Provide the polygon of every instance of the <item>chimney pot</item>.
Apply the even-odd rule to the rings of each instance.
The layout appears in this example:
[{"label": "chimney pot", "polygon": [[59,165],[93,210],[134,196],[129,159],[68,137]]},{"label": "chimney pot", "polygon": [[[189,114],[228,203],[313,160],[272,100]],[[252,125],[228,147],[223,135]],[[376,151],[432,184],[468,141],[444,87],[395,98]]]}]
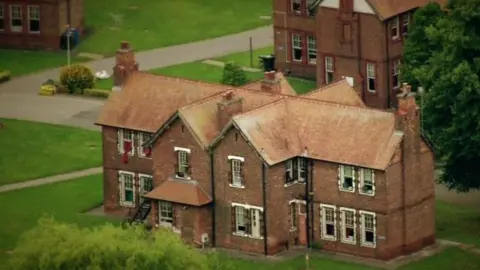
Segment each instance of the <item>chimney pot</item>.
[{"label": "chimney pot", "polygon": [[130,49],[129,42],[125,41],[122,41],[121,44],[121,48],[122,50],[126,50]]}]

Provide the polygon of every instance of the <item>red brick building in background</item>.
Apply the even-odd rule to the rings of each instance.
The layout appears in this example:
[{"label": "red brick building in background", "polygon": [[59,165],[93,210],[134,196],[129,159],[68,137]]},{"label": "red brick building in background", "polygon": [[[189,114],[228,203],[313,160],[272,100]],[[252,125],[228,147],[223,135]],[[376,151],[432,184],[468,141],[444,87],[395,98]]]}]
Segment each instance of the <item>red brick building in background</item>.
[{"label": "red brick building in background", "polygon": [[[434,155],[421,136],[419,126],[419,111],[408,85],[403,86],[397,110],[392,112],[368,108],[353,88],[350,79],[340,79],[325,87],[298,97],[280,73],[266,72],[264,80],[239,88],[211,84],[132,71],[117,81],[122,87],[121,91],[112,93],[105,105],[97,122],[102,127],[104,170],[104,208],[107,213],[122,215],[130,214],[141,220],[146,218],[156,227],[170,228],[187,242],[197,246],[214,246],[271,255],[296,245],[310,246],[317,242],[326,250],[386,260],[416,251],[435,242],[434,199]],[[128,64],[124,57],[116,63],[122,63],[126,71],[138,68],[133,56]],[[129,45],[124,42],[116,57],[123,57]]]},{"label": "red brick building in background", "polygon": [[60,49],[60,37],[65,32],[67,25],[78,30],[80,34],[83,32],[84,22],[84,17],[83,0],[0,0],[0,47],[19,49]]},{"label": "red brick building in background", "polygon": [[[432,0],[274,0],[274,36],[276,61],[275,65],[279,71],[289,70],[293,75],[311,78],[316,78],[318,86],[324,86],[344,76],[352,77],[357,91],[368,106],[383,109],[396,106],[396,96],[401,85],[399,79],[399,68],[402,55],[403,44],[407,35],[413,12],[419,7],[423,6]],[[441,4],[445,4],[447,0],[435,0]]]}]

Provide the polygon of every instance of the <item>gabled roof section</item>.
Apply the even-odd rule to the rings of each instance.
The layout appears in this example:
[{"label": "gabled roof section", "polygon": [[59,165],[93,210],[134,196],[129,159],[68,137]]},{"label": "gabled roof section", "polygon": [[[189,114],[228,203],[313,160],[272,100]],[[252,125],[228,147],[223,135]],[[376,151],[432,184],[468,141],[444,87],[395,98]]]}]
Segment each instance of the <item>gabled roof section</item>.
[{"label": "gabled roof section", "polygon": [[395,114],[376,110],[297,98],[285,98],[247,113],[233,117],[234,123],[246,137],[252,145],[269,165],[273,165],[295,156],[300,156],[306,151],[308,157],[315,159],[382,170],[386,169],[395,151],[403,137],[402,133],[395,132]]},{"label": "gabled roof section", "polygon": [[[200,144],[206,149],[225,127],[223,126],[219,126],[217,119],[217,104],[222,98],[223,91],[222,93],[218,94],[183,107],[179,109],[179,116],[188,126],[197,138]],[[234,89],[234,94],[235,98],[242,98],[243,113],[247,112],[274,101],[283,97],[284,96],[258,91],[252,91],[241,89]]]},{"label": "gabled roof section", "polygon": [[168,179],[157,187],[151,191],[144,195],[144,197],[153,199],[157,200],[161,200],[196,206],[200,206],[205,205],[212,202],[212,198],[205,190],[200,187],[196,181],[172,179]]},{"label": "gabled roof section", "polygon": [[424,6],[430,2],[436,2],[443,7],[449,0],[366,0],[374,10],[379,18],[382,20],[386,20],[397,15],[416,8]]},{"label": "gabled roof section", "polygon": [[[280,94],[288,95],[292,95],[294,96],[298,94],[296,92],[285,77],[282,72],[277,72],[275,75],[276,79],[279,80],[280,84]],[[243,89],[259,91],[263,91],[261,88],[263,79],[256,82],[247,85],[242,87]]]},{"label": "gabled roof section", "polygon": [[356,91],[352,87],[348,82],[346,78],[339,81],[302,95],[302,97],[323,101],[335,103],[345,105],[361,107],[366,107],[366,106]]},{"label": "gabled roof section", "polygon": [[113,93],[102,108],[101,112],[96,124],[101,125],[118,127],[149,132],[155,132],[181,107],[209,96],[225,91],[229,87],[225,86],[156,75],[140,72],[134,72],[128,79],[121,92]]}]

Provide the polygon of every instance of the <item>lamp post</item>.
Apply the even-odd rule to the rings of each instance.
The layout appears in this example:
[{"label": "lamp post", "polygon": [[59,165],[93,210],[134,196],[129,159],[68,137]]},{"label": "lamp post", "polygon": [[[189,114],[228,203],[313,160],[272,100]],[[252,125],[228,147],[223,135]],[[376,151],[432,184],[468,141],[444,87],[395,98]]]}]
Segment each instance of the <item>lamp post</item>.
[{"label": "lamp post", "polygon": [[67,65],[70,66],[71,64],[71,56],[70,52],[71,54],[70,47],[70,35],[71,37],[70,25],[67,24],[66,28],[67,34],[66,32],[67,44]]}]

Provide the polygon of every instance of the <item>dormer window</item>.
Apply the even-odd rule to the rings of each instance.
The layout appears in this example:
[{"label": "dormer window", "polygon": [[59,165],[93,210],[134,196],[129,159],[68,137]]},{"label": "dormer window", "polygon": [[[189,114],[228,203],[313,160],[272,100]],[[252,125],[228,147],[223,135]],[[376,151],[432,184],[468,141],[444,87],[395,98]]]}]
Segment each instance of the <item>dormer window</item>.
[{"label": "dormer window", "polygon": [[286,167],[285,170],[285,185],[290,185],[296,183],[305,183],[307,176],[307,162],[305,158],[301,157],[296,157],[285,162]]},{"label": "dormer window", "polygon": [[186,148],[176,147],[174,149],[176,153],[177,157],[177,162],[176,167],[175,165],[176,170],[175,174],[177,178],[184,178],[188,179],[190,178],[191,170],[189,162],[189,156],[191,152],[191,150]]}]

